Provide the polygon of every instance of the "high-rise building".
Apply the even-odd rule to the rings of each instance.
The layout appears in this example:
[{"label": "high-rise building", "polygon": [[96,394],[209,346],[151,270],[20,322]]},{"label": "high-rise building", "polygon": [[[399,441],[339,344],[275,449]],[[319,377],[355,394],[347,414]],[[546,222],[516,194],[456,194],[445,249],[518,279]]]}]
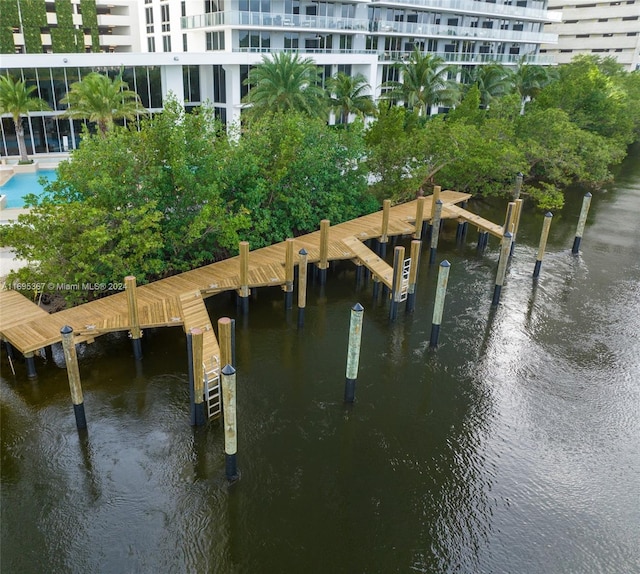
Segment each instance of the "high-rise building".
[{"label": "high-rise building", "polygon": [[[545,0],[138,0],[57,0],[0,0],[1,56],[0,73],[10,72],[38,85],[38,95],[48,101],[53,111],[35,113],[26,121],[29,153],[63,150],[63,134],[72,149],[77,143],[81,122],[59,118],[65,107],[59,103],[71,84],[93,69],[113,75],[120,72],[150,110],[159,110],[170,91],[189,108],[209,100],[224,123],[238,120],[248,88],[244,82],[251,67],[261,63],[263,56],[276,51],[293,51],[315,60],[325,78],[340,72],[365,75],[376,98],[384,81],[401,80],[394,62],[406,60],[414,49],[438,54],[449,64],[473,66],[495,61],[514,66],[521,62],[550,63],[549,57],[540,54],[540,44],[555,42],[556,34],[544,31],[544,24],[561,19],[559,11],[547,12]],[[11,118],[2,118],[2,155],[17,153]],[[32,17],[32,6],[37,5],[39,17]]]},{"label": "high-rise building", "polygon": [[629,71],[640,69],[640,0],[605,1],[601,0],[572,0],[568,3],[564,0],[549,0],[549,9],[551,14],[561,10],[563,15],[562,20],[547,24],[545,30],[558,36],[557,44],[541,46],[541,53],[554,57],[557,63],[568,63],[577,54],[593,54],[604,57],[612,56]]}]

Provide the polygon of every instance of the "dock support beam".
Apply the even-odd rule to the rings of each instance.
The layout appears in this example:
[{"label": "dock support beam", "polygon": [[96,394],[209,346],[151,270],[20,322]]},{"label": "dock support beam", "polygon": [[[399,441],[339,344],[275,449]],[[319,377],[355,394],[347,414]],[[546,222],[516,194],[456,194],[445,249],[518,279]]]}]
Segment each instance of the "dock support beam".
[{"label": "dock support beam", "polygon": [[592,198],[592,194],[588,192],[584,196],[580,215],[572,249],[572,254],[578,254],[583,233],[586,222],[591,200]]},{"label": "dock support beam", "polygon": [[224,445],[225,455],[225,471],[226,477],[229,482],[234,482],[238,480],[239,476],[237,468],[237,427],[236,404],[236,370],[228,364],[223,367],[221,373],[224,425],[224,431],[225,441]]},{"label": "dock support beam", "polygon": [[391,201],[390,199],[385,199],[383,202],[383,209],[381,229],[381,233],[379,243],[378,254],[382,260],[386,258],[388,238],[388,230],[390,213]]},{"label": "dock support beam", "polygon": [[192,328],[190,332],[187,336],[191,338],[191,352],[190,359],[191,363],[190,376],[190,386],[192,397],[191,420],[192,426],[201,426],[205,424],[204,381],[203,350],[203,331],[198,328]]},{"label": "dock support beam", "polygon": [[401,246],[397,246],[394,250],[393,275],[392,287],[389,318],[392,322],[396,320],[398,306],[400,302],[402,286],[402,278],[404,258],[405,248]]},{"label": "dock support beam", "polygon": [[499,261],[495,286],[492,301],[492,306],[497,306],[500,300],[501,292],[504,282],[509,256],[512,237],[511,233],[507,231],[503,236],[500,257]]},{"label": "dock support beam", "polygon": [[437,347],[442,319],[447,287],[450,268],[450,264],[447,259],[440,264],[436,295],[434,307],[430,340],[430,347],[434,348]]},{"label": "dock support beam", "polygon": [[244,315],[248,314],[249,308],[249,300],[250,290],[248,286],[249,247],[249,243],[246,241],[241,241],[239,244],[240,272],[240,286],[239,293],[241,312]]},{"label": "dock support beam", "polygon": [[353,403],[355,398],[355,389],[358,371],[364,309],[359,302],[351,308],[346,373],[344,402],[349,403]]},{"label": "dock support beam", "polygon": [[133,276],[126,276],[124,279],[127,298],[128,311],[130,327],[129,337],[131,338],[135,361],[138,361],[142,359],[142,348],[141,343],[142,331],[139,325],[139,320],[136,289],[136,278]]},{"label": "dock support beam", "polygon": [[329,238],[330,221],[324,218],[320,223],[320,251],[319,255],[320,259],[318,264],[319,276],[319,282],[321,286],[326,285],[327,270],[329,266],[328,260]]},{"label": "dock support beam", "polygon": [[546,250],[546,245],[553,216],[552,212],[547,212],[544,218],[537,256],[536,261],[534,268],[533,277],[537,278],[539,275],[543,258]]},{"label": "dock support beam", "polygon": [[88,428],[87,426],[78,363],[76,349],[72,327],[68,326],[64,326],[60,332],[62,336],[62,344],[68,376],[72,402],[74,406],[74,413],[77,427],[79,430]]},{"label": "dock support beam", "polygon": [[415,230],[414,235],[414,239],[421,240],[425,234],[426,231],[425,226],[426,223],[424,217],[424,205],[426,200],[425,197],[418,197],[416,207]]},{"label": "dock support beam", "polygon": [[406,303],[405,311],[409,313],[413,312],[415,308],[415,304],[417,284],[417,280],[419,272],[419,268],[421,247],[421,241],[417,240],[413,240],[411,243],[411,248],[410,252],[411,262],[409,277],[408,293]]},{"label": "dock support beam", "polygon": [[304,326],[305,318],[306,296],[307,282],[307,269],[308,253],[303,247],[299,252],[298,292],[298,328],[302,328]]},{"label": "dock support beam", "polygon": [[435,207],[433,213],[431,233],[431,243],[429,263],[431,264],[435,263],[439,238],[440,225],[442,213],[443,203],[439,198],[435,203]]},{"label": "dock support beam", "polygon": [[291,310],[293,303],[294,266],[294,238],[287,238],[285,244],[286,251],[285,254],[285,283],[284,287],[285,295],[285,310]]}]

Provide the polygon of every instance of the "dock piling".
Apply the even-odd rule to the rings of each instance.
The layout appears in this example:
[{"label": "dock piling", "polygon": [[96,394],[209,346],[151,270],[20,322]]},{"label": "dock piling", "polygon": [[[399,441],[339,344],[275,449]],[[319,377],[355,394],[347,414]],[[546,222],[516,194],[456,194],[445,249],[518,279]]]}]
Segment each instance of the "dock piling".
[{"label": "dock piling", "polygon": [[421,240],[413,240],[411,243],[410,255],[411,261],[411,265],[409,275],[408,291],[405,310],[408,313],[414,312],[415,307],[416,294],[417,286],[417,280],[419,272],[419,268],[421,247]]},{"label": "dock piling", "polygon": [[203,341],[203,331],[198,328],[192,328],[189,335],[191,339],[191,354],[190,358],[192,365],[190,372],[190,387],[192,391],[191,426],[201,426],[205,424],[206,418],[205,414],[204,391]]},{"label": "dock piling", "polygon": [[513,226],[512,236],[513,234],[510,250],[510,256],[512,256],[515,249],[515,245],[517,238],[522,211],[523,201],[522,199],[516,199],[515,204],[514,216],[513,223],[512,228]]},{"label": "dock piling", "polygon": [[233,348],[232,333],[233,323],[231,319],[227,317],[222,317],[218,319],[218,341],[220,352],[220,365],[225,365],[229,364],[235,368],[235,361],[233,355]]},{"label": "dock piling", "polygon": [[302,328],[304,326],[306,301],[307,277],[307,269],[308,253],[303,247],[299,252],[298,292],[298,328]]},{"label": "dock piling", "polygon": [[378,254],[380,258],[385,259],[387,250],[388,234],[388,230],[390,213],[391,201],[390,199],[385,199],[383,202],[383,209],[380,240],[379,238]]},{"label": "dock piling", "polygon": [[241,241],[239,244],[240,272],[240,281],[239,298],[241,313],[244,315],[248,314],[249,308],[249,300],[250,290],[248,286],[249,249],[249,242],[245,241]]},{"label": "dock piling", "polygon": [[138,361],[142,359],[142,348],[141,343],[142,331],[139,325],[139,320],[136,287],[136,278],[133,276],[126,276],[124,280],[127,297],[128,311],[130,327],[129,335],[131,339],[135,360]]},{"label": "dock piling", "polygon": [[37,379],[37,373],[35,363],[35,354],[32,352],[26,353],[24,355],[27,372],[27,377],[30,379]]},{"label": "dock piling", "polygon": [[364,309],[359,302],[351,308],[348,347],[344,401],[345,403],[353,403],[355,398],[355,388],[357,380],[361,342]]},{"label": "dock piling", "polygon": [[523,180],[524,176],[522,172],[518,173],[516,177],[514,190],[513,199],[517,201],[519,199],[523,182]]},{"label": "dock piling", "polygon": [[68,376],[71,395],[76,423],[78,429],[86,429],[87,427],[78,363],[76,349],[73,332],[73,328],[69,326],[63,326],[60,331],[62,338],[62,344]]},{"label": "dock piling", "polygon": [[319,271],[319,281],[321,286],[325,285],[327,276],[327,270],[329,266],[328,260],[329,240],[329,235],[330,221],[324,218],[320,223],[320,249],[318,266],[317,267]]},{"label": "dock piling", "polygon": [[547,212],[544,218],[537,256],[536,261],[534,268],[533,277],[537,278],[539,275],[543,258],[545,253],[546,245],[553,216],[552,212]]},{"label": "dock piling", "polygon": [[439,269],[436,296],[434,306],[430,339],[430,347],[435,348],[438,344],[440,330],[442,319],[448,281],[450,268],[450,264],[447,259],[440,263]]},{"label": "dock piling", "polygon": [[432,235],[433,231],[433,227],[436,208],[436,204],[439,199],[441,191],[441,186],[434,186],[433,190],[431,208],[430,218],[430,223],[427,229],[427,236],[429,240]]},{"label": "dock piling", "polygon": [[583,234],[592,197],[592,194],[589,192],[584,195],[583,201],[573,245],[572,250],[572,254],[578,254],[579,252],[580,245]]},{"label": "dock piling", "polygon": [[426,232],[425,226],[424,211],[424,206],[426,198],[422,196],[418,198],[417,197],[414,239],[421,240]]},{"label": "dock piling", "polygon": [[442,213],[443,203],[439,198],[435,203],[435,207],[433,211],[432,225],[431,230],[431,243],[429,263],[431,264],[435,263],[436,257],[439,238],[440,226]]},{"label": "dock piling", "polygon": [[239,476],[237,468],[237,429],[236,396],[236,371],[229,363],[223,367],[221,374],[221,379],[223,406],[224,426],[225,473],[226,477],[229,482],[234,482],[238,480]]},{"label": "dock piling", "polygon": [[402,290],[402,283],[404,259],[405,248],[401,246],[394,247],[393,276],[389,317],[392,322],[396,320],[398,306],[401,300]]},{"label": "dock piling", "polygon": [[284,287],[285,295],[285,310],[291,310],[293,303],[294,267],[294,238],[287,238],[285,248],[285,283]]},{"label": "dock piling", "polygon": [[509,257],[512,235],[508,230],[503,236],[499,262],[498,263],[498,267],[496,281],[493,295],[492,304],[493,306],[497,306],[499,302],[504,281]]}]

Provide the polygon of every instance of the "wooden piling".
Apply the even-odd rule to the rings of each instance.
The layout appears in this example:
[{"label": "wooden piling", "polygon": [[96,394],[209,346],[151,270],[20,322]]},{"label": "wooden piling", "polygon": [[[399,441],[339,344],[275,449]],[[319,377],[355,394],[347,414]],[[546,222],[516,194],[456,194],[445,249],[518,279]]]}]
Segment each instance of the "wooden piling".
[{"label": "wooden piling", "polygon": [[421,247],[421,241],[417,240],[413,240],[411,243],[410,258],[411,256],[411,265],[410,269],[408,291],[405,309],[407,313],[413,312],[415,308],[415,304],[417,285],[417,280],[419,272],[419,267]]},{"label": "wooden piling", "polygon": [[205,414],[204,391],[204,374],[203,351],[203,331],[197,327],[190,330],[191,342],[192,382],[191,380],[192,396],[191,423],[194,426],[201,426],[205,424],[206,418]]},{"label": "wooden piling", "polygon": [[500,256],[492,303],[493,306],[498,305],[500,299],[502,287],[503,287],[509,257],[512,235],[508,230],[503,236]]},{"label": "wooden piling", "polygon": [[294,267],[294,238],[287,238],[285,244],[286,248],[285,257],[285,283],[284,287],[285,295],[285,310],[291,310],[293,303]]},{"label": "wooden piling", "polygon": [[394,250],[393,277],[390,307],[390,321],[396,321],[398,305],[401,301],[402,291],[402,279],[404,259],[405,248],[401,246],[397,246]]},{"label": "wooden piling", "polygon": [[320,227],[320,248],[318,268],[319,270],[319,280],[321,285],[326,284],[327,270],[329,266],[328,260],[329,240],[329,235],[330,221],[326,219],[322,219]]},{"label": "wooden piling", "polygon": [[384,259],[386,258],[387,247],[388,237],[388,230],[390,213],[391,201],[390,199],[385,199],[383,202],[383,209],[381,229],[381,233],[379,241],[379,246],[378,253],[381,258]]},{"label": "wooden piling", "polygon": [[235,482],[239,477],[237,466],[237,434],[236,379],[236,371],[229,363],[223,367],[221,374],[221,380],[224,422],[224,430],[225,470],[226,478],[231,482]]},{"label": "wooden piling", "polygon": [[583,233],[586,222],[591,200],[592,198],[592,194],[588,192],[584,196],[580,215],[572,249],[572,254],[578,254]]},{"label": "wooden piling", "polygon": [[434,213],[432,220],[431,243],[429,264],[433,264],[435,262],[437,253],[437,249],[439,238],[440,225],[443,205],[443,202],[439,199],[438,199],[435,206]]},{"label": "wooden piling", "polygon": [[235,363],[233,355],[232,332],[232,320],[227,317],[222,317],[218,319],[218,341],[220,352],[220,365],[231,364],[235,369]]},{"label": "wooden piling", "polygon": [[355,398],[355,389],[358,371],[364,309],[359,302],[351,309],[350,320],[348,348],[345,386],[344,401],[348,403],[353,403]]},{"label": "wooden piling", "polygon": [[136,284],[136,278],[133,276],[128,276],[124,277],[125,289],[127,297],[128,312],[130,328],[129,335],[131,339],[135,360],[142,360],[142,348],[141,343],[142,331],[140,328],[137,299]]},{"label": "wooden piling", "polygon": [[553,216],[552,212],[547,212],[544,218],[537,256],[536,261],[534,268],[533,277],[537,278],[539,275],[543,258],[546,250],[546,245]]},{"label": "wooden piling", "polygon": [[433,225],[433,220],[435,216],[436,206],[437,201],[439,201],[441,190],[441,186],[434,186],[433,190],[432,199],[431,212],[431,216],[430,218]]},{"label": "wooden piling", "polygon": [[513,225],[512,238],[510,250],[510,255],[513,255],[517,238],[517,234],[519,229],[520,220],[522,211],[523,201],[522,199],[516,199],[513,220]]},{"label": "wooden piling", "polygon": [[516,206],[515,200],[508,203],[506,211],[505,220],[503,227],[504,233],[508,232],[513,233],[513,225],[514,213]]},{"label": "wooden piling", "polygon": [[62,344],[67,370],[70,389],[76,423],[78,429],[83,429],[87,428],[85,412],[76,349],[73,332],[73,328],[69,326],[64,326],[60,331],[62,338]]},{"label": "wooden piling", "polygon": [[307,277],[307,269],[308,253],[304,248],[299,251],[298,291],[298,328],[302,328],[304,326],[306,301]]},{"label": "wooden piling", "polygon": [[239,244],[240,276],[240,288],[238,292],[241,311],[242,314],[247,314],[249,309],[249,300],[250,290],[248,286],[249,253],[249,242],[245,241],[241,241]]},{"label": "wooden piling", "polygon": [[415,227],[414,238],[420,240],[421,240],[425,231],[424,227],[425,223],[424,216],[424,206],[426,199],[425,197],[418,197],[416,205],[416,210]]},{"label": "wooden piling", "polygon": [[432,321],[432,325],[430,339],[430,347],[434,348],[437,347],[442,319],[448,281],[450,268],[450,263],[445,259],[440,265],[438,276],[437,288]]}]

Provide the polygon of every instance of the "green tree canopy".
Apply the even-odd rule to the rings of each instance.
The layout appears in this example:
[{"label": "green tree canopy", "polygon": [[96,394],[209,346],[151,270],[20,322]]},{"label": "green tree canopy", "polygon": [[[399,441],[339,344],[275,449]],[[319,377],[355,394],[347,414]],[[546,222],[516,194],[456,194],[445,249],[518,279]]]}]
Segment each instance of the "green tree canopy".
[{"label": "green tree canopy", "polygon": [[20,161],[25,163],[29,161],[24,138],[24,129],[22,125],[22,118],[27,115],[32,111],[46,110],[50,109],[45,101],[32,95],[36,89],[35,85],[27,86],[23,80],[15,80],[8,75],[4,76],[0,76],[0,114],[11,114],[14,124],[17,138],[20,157]]},{"label": "green tree canopy", "polygon": [[362,74],[359,74],[353,77],[340,71],[337,75],[332,77],[327,80],[327,91],[329,95],[329,100],[330,108],[336,115],[339,119],[340,123],[347,125],[350,113],[361,117],[372,116],[376,113],[376,106],[370,93],[371,88]]}]

